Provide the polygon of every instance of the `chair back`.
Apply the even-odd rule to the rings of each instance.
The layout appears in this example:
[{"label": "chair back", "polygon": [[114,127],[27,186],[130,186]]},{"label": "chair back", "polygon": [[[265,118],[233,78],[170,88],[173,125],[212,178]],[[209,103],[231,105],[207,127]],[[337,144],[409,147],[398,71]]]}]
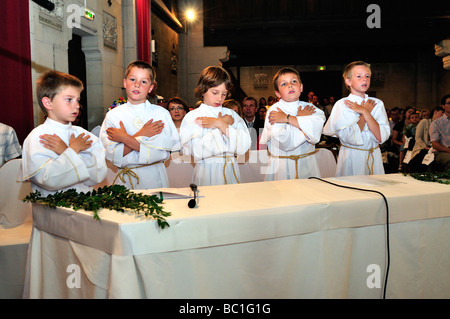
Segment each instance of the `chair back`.
[{"label": "chair back", "polygon": [[23,198],[32,192],[31,185],[29,182],[20,182],[18,177],[21,167],[22,159],[14,159],[7,162],[0,168],[0,228],[12,228],[23,224],[32,219],[32,207],[31,203],[23,203]]}]

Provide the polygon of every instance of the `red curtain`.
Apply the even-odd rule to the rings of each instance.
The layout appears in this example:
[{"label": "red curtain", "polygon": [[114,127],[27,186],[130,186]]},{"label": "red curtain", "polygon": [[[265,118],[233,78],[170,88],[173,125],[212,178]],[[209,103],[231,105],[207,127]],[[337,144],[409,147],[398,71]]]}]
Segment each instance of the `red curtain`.
[{"label": "red curtain", "polygon": [[29,21],[29,8],[30,4],[29,0],[0,0],[0,12],[3,12],[2,25],[0,29],[0,69],[2,73],[2,88],[1,92],[2,98],[0,104],[0,122],[8,125],[14,128],[21,144],[28,134],[34,128],[33,111],[31,68],[30,30]]},{"label": "red curtain", "polygon": [[147,62],[151,64],[151,52],[150,48],[151,36],[151,0],[136,0],[137,24],[137,31],[138,53],[138,59]]}]

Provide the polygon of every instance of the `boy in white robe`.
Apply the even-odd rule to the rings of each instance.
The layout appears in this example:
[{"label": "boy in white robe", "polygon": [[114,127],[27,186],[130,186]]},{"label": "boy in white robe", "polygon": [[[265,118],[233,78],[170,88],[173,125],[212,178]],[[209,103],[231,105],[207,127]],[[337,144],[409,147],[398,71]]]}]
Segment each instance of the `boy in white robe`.
[{"label": "boy in white robe", "polygon": [[22,158],[22,166],[23,180],[31,180],[33,192],[38,190],[44,197],[55,192],[75,189],[79,192],[86,192],[91,191],[93,186],[101,182],[105,179],[107,171],[104,148],[100,140],[94,135],[80,127],[71,124],[77,117],[80,111],[79,99],[83,86],[82,82],[74,76],[56,71],[50,71],[43,74],[37,84],[38,103],[47,117],[44,123],[33,129],[24,142]]},{"label": "boy in white robe", "polygon": [[340,138],[341,145],[338,157],[336,176],[363,175],[384,174],[383,162],[379,145],[385,142],[390,137],[390,127],[384,104],[381,100],[374,98],[370,98],[366,93],[370,86],[370,82],[371,72],[370,65],[362,61],[355,61],[346,66],[343,76],[346,85],[350,91],[350,95],[336,102],[329,118],[324,127],[323,134]]},{"label": "boy in white robe", "polygon": [[163,107],[151,104],[147,99],[147,95],[153,88],[155,81],[155,73],[153,67],[142,61],[134,61],[127,68],[123,82],[127,95],[127,103],[116,107],[107,113],[100,130],[100,138],[106,149],[106,159],[119,169],[112,184],[124,185],[130,189],[149,189],[170,187],[167,173],[164,163],[170,156],[170,151],[179,149],[179,136],[169,112]]},{"label": "boy in white robe", "polygon": [[232,86],[229,74],[222,68],[213,66],[205,69],[200,76],[195,93],[196,97],[204,101],[199,107],[187,113],[182,122],[180,129],[180,136],[183,154],[193,156],[195,164],[192,182],[200,186],[211,185],[236,184],[240,182],[239,168],[235,157],[246,153],[251,145],[251,139],[248,128],[243,120],[237,113],[230,109],[222,106]]},{"label": "boy in white robe", "polygon": [[320,141],[321,134],[325,119],[324,112],[313,105],[299,100],[303,87],[298,71],[294,69],[285,67],[279,70],[274,78],[274,82],[275,94],[281,99],[269,108],[265,123],[264,129],[260,140],[260,144],[266,144],[270,153],[270,158],[267,166],[262,173],[265,174],[265,181],[292,179],[298,179],[307,178],[312,176],[321,177],[320,172],[315,154],[315,144]]}]

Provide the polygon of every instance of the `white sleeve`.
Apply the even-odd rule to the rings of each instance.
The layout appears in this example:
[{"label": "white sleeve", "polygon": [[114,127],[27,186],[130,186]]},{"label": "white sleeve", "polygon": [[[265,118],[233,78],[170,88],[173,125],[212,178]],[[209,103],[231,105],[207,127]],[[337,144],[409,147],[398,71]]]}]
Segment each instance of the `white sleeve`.
[{"label": "white sleeve", "polygon": [[107,113],[103,122],[101,126],[100,131],[99,137],[105,149],[105,158],[116,166],[118,167],[122,167],[123,160],[124,144],[112,141],[108,137],[106,131],[109,127],[116,127],[114,123],[108,113]]},{"label": "white sleeve", "polygon": [[357,145],[364,145],[361,129],[359,127],[358,122],[360,118],[359,114],[355,112],[349,108],[344,104],[344,100],[340,100],[335,104],[333,108],[332,113],[329,118],[323,129],[323,134],[338,137],[344,144]]},{"label": "white sleeve", "polygon": [[29,176],[25,176],[24,179],[30,179],[35,184],[42,188],[46,189],[50,191],[54,191],[68,187],[82,182],[89,179],[89,173],[85,164],[72,148],[67,148],[61,155],[56,157],[53,154],[49,154],[48,151],[40,149],[41,147],[35,146],[31,152],[27,152],[28,162],[40,167],[40,169],[34,172]]},{"label": "white sleeve", "polygon": [[[381,100],[377,100],[376,103],[375,108],[372,110],[371,114],[377,122],[379,124],[381,139],[381,143],[379,142],[371,132],[371,138],[373,141],[381,144],[385,142],[390,136],[390,129],[389,122],[385,108],[384,104]],[[367,123],[366,126],[367,128]]]},{"label": "white sleeve", "polygon": [[83,183],[87,185],[91,186],[95,185],[101,182],[106,178],[107,172],[107,168],[105,160],[105,149],[100,141],[96,137],[95,140],[91,133],[91,138],[94,139],[92,146],[88,149],[79,153],[78,155],[84,163],[88,171],[89,175],[89,179]]}]

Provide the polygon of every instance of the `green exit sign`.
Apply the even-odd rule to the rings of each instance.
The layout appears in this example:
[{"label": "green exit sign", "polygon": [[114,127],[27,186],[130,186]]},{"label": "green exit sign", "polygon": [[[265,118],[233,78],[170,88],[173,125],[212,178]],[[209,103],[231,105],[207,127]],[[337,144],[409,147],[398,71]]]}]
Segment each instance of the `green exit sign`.
[{"label": "green exit sign", "polygon": [[87,8],[84,8],[84,17],[90,20],[94,20],[95,16],[95,13],[91,10]]}]

